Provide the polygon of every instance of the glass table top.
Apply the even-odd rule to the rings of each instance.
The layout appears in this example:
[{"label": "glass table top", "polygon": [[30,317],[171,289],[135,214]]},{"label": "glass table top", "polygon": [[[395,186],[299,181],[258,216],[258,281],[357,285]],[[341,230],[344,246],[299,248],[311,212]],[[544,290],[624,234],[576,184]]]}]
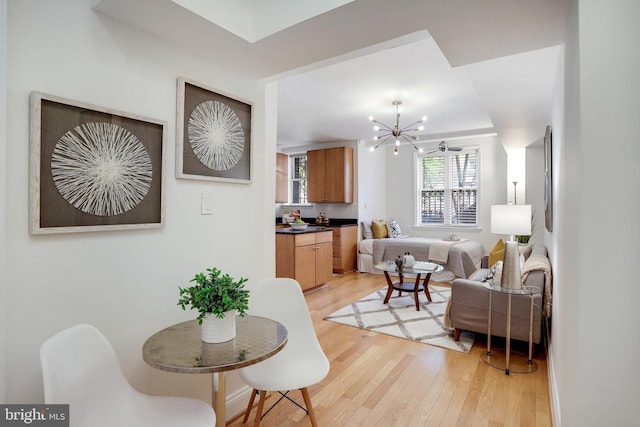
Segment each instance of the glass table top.
[{"label": "glass table top", "polygon": [[[435,263],[422,261],[417,261],[414,266],[410,267],[402,267],[402,274],[421,274],[439,272],[443,270],[443,266]],[[375,265],[375,268],[384,271],[391,273],[400,273],[397,271],[397,267],[394,261],[386,261]]]},{"label": "glass table top", "polygon": [[538,288],[530,286],[524,286],[520,289],[516,289],[504,288],[499,285],[495,284],[491,282],[487,281],[488,282],[483,282],[484,287],[492,291],[501,293],[517,295],[531,295],[535,294],[539,292]]},{"label": "glass table top", "polygon": [[236,335],[235,339],[222,343],[209,344],[201,341],[201,328],[196,319],[171,326],[151,336],[143,345],[143,359],[151,366],[165,371],[187,373],[212,373],[236,369],[257,363],[270,357],[278,352],[285,346],[287,339],[287,329],[281,324],[271,319],[257,316],[248,316],[242,317],[236,316]]}]

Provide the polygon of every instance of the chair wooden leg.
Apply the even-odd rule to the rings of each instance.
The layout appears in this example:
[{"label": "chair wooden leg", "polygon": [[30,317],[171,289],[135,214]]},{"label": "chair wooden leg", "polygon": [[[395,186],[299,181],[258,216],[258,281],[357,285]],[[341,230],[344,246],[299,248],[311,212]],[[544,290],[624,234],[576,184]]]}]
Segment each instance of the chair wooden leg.
[{"label": "chair wooden leg", "polygon": [[460,336],[461,330],[458,328],[454,328],[454,341],[458,341],[460,340]]},{"label": "chair wooden leg", "polygon": [[311,423],[313,427],[317,427],[318,425],[316,419],[314,410],[311,401],[308,390],[306,387],[299,390],[301,391],[304,400]]},{"label": "chair wooden leg", "polygon": [[260,394],[259,401],[256,414],[255,417],[254,423],[254,427],[259,427],[259,426],[261,422],[262,414],[266,397],[266,391],[262,390],[261,389]]},{"label": "chair wooden leg", "polygon": [[252,393],[242,422],[243,424],[247,422],[253,405],[256,397],[257,391],[258,390],[254,389],[253,388]]}]

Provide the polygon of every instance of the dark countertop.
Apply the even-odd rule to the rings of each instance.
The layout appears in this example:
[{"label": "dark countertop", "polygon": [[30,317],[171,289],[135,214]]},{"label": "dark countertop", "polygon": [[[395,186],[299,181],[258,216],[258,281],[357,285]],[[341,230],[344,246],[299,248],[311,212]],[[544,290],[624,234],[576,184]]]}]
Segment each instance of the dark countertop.
[{"label": "dark countertop", "polygon": [[[333,228],[334,227],[358,226],[357,219],[347,219],[337,218],[335,219],[330,219],[330,223],[322,226]],[[310,226],[316,226],[315,224],[316,218],[307,218],[303,217],[302,220]],[[282,225],[282,218],[276,218],[275,225]]]},{"label": "dark countertop", "polygon": [[310,225],[304,230],[294,230],[290,227],[284,228],[276,228],[275,231],[278,234],[297,234],[312,233],[328,231],[332,231],[334,227]]}]

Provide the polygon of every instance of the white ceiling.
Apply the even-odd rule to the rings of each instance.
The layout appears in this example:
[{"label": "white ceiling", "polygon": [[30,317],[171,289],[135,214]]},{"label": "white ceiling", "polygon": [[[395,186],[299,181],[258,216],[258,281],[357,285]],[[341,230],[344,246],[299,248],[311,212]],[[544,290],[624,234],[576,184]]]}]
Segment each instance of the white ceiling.
[{"label": "white ceiling", "polygon": [[[271,14],[265,12],[265,0],[245,0],[241,2],[225,0],[101,0],[96,10],[200,55],[244,75],[278,81],[278,143],[281,147],[336,140],[370,140],[373,136],[369,114],[390,125],[394,120],[393,99],[402,99],[401,126],[412,123],[425,114],[429,117],[421,140],[438,140],[496,131],[505,147],[522,147],[540,141],[550,120],[553,89],[564,36],[569,0],[355,0],[340,6],[345,1],[335,0],[327,3],[327,10],[291,7],[290,0],[270,0]],[[218,9],[201,9],[212,4]]]},{"label": "white ceiling", "polygon": [[267,1],[245,0],[171,0],[176,3],[207,20],[252,43],[306,20],[343,5],[353,0],[271,0]]}]

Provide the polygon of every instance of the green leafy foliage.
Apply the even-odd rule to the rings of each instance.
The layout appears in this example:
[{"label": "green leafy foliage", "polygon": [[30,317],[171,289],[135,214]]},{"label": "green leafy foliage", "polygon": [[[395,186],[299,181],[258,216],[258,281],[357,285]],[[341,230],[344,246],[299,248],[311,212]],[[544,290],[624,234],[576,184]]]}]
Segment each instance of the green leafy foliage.
[{"label": "green leafy foliage", "polygon": [[179,299],[178,304],[184,310],[189,306],[199,312],[198,321],[201,325],[205,316],[210,313],[214,314],[217,318],[224,318],[227,311],[236,310],[240,316],[245,316],[248,309],[249,294],[249,290],[244,288],[244,284],[248,279],[241,277],[237,282],[227,274],[222,274],[221,270],[214,267],[206,270],[206,273],[197,273],[190,283],[195,282],[195,285],[188,287],[179,287]]}]

